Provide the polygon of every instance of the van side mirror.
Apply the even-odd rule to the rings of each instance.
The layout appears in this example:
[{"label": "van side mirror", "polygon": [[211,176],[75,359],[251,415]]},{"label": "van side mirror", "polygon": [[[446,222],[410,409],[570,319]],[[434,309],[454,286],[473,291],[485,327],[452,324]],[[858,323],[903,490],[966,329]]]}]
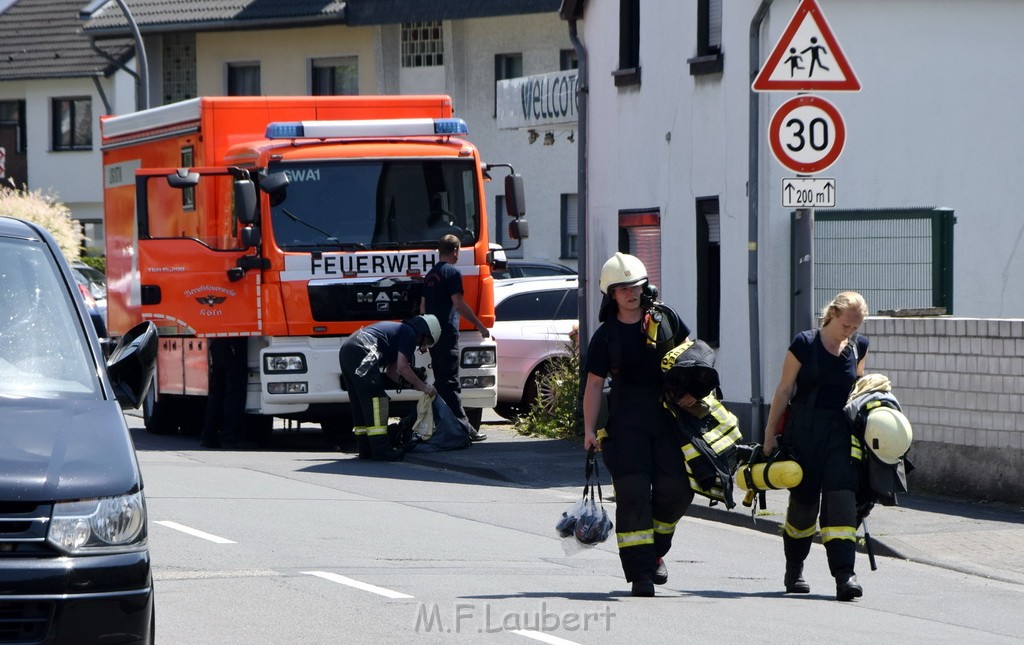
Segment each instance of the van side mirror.
[{"label": "van side mirror", "polygon": [[234,211],[236,219],[243,224],[248,225],[253,224],[257,218],[257,203],[254,183],[249,179],[237,179],[233,181],[234,203]]},{"label": "van side mirror", "polygon": [[107,363],[107,373],[117,400],[122,409],[134,409],[140,407],[155,376],[158,344],[159,340],[156,326],[152,321],[146,321],[135,326],[124,335],[111,353]]},{"label": "van side mirror", "polygon": [[505,176],[505,192],[504,199],[507,213],[510,218],[517,219],[526,215],[525,204],[525,196],[523,180],[521,175],[513,173]]}]

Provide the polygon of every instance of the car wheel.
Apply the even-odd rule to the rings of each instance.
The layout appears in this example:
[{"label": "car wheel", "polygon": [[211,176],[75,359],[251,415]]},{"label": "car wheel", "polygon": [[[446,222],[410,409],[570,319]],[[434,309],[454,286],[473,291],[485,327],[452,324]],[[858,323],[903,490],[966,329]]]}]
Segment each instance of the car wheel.
[{"label": "car wheel", "polygon": [[508,403],[499,403],[494,408],[495,413],[509,421],[516,422],[521,414],[521,410],[519,406]]}]

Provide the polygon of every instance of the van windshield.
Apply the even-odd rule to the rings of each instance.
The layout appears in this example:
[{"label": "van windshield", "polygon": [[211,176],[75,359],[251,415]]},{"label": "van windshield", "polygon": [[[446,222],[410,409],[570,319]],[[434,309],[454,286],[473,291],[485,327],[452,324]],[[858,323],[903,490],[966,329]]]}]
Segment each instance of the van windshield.
[{"label": "van windshield", "polygon": [[69,289],[77,289],[77,285],[65,283],[57,263],[46,246],[38,241],[0,238],[0,397],[96,398],[100,393],[97,368],[89,348],[89,341],[76,309],[75,294]]},{"label": "van windshield", "polygon": [[282,195],[272,200],[273,237],[280,249],[287,251],[346,249],[384,249],[434,247],[441,236],[455,234],[465,246],[478,240],[481,210],[477,197],[475,162],[471,159],[437,159],[292,162],[272,164],[268,171],[285,173],[290,182]]}]

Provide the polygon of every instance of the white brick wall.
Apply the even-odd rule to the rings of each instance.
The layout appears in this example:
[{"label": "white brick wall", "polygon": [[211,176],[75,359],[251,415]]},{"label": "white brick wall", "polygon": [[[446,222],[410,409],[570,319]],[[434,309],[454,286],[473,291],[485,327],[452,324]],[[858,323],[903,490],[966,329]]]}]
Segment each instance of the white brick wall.
[{"label": "white brick wall", "polygon": [[1024,319],[970,319],[951,317],[923,318],[868,317],[861,329],[871,340],[866,371],[885,374],[892,382],[895,394],[913,425],[915,442],[934,442],[983,448],[1024,450],[1024,339]]}]

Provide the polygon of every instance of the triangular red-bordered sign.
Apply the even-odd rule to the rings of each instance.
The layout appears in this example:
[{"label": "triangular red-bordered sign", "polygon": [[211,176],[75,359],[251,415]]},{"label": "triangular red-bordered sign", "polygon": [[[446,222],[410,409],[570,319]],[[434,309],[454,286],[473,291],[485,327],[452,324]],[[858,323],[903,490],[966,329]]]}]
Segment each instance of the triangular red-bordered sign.
[{"label": "triangular red-bordered sign", "polygon": [[859,91],[861,86],[815,0],[802,0],[796,11],[752,85],[753,91]]}]

